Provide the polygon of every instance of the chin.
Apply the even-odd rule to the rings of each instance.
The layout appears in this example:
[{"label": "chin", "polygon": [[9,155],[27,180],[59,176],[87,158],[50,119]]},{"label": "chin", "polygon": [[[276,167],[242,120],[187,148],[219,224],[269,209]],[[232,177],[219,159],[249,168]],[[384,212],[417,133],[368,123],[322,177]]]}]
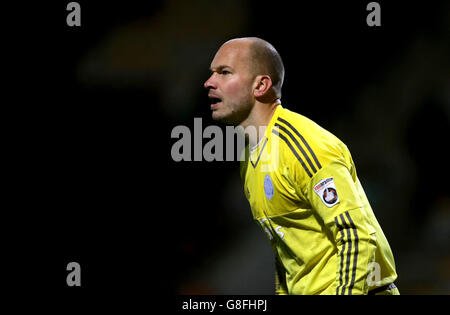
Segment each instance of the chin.
[{"label": "chin", "polygon": [[222,122],[225,118],[226,120],[226,115],[224,115],[218,111],[217,110],[212,112],[212,119],[216,121]]}]

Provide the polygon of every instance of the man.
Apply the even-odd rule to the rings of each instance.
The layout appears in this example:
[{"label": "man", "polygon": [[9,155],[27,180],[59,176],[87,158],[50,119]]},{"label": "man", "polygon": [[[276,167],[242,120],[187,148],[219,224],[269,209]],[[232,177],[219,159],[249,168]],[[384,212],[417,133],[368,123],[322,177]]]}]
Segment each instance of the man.
[{"label": "man", "polygon": [[400,294],[393,281],[397,278],[392,252],[380,226],[376,219],[357,176],[354,163],[347,147],[336,137],[307,118],[282,107],[280,102],[284,73],[284,66],[278,53],[272,45],[260,38],[237,38],[224,43],[217,52],[211,64],[211,75],[204,85],[212,102],[211,107],[213,119],[246,129],[253,127],[260,131],[262,126],[268,126],[262,131],[248,134],[248,143],[245,160],[241,164],[241,174],[244,185],[245,194],[250,204],[254,218],[268,234],[276,259],[276,294]]}]

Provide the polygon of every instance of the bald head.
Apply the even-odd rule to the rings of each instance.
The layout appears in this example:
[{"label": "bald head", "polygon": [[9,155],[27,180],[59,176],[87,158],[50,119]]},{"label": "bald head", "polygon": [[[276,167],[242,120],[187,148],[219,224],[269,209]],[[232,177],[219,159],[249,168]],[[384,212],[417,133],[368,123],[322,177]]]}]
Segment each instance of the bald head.
[{"label": "bald head", "polygon": [[268,42],[262,39],[255,37],[247,37],[243,38],[238,38],[230,40],[223,45],[239,45],[244,48],[248,49],[247,51],[249,62],[249,69],[254,76],[261,75],[268,75],[272,81],[272,88],[273,92],[277,98],[281,98],[281,91],[284,79],[284,66],[281,57],[274,47]]},{"label": "bald head", "polygon": [[216,53],[210,65],[211,75],[203,85],[208,91],[208,96],[211,100],[212,119],[235,125],[245,124],[251,121],[250,117],[256,117],[264,111],[270,111],[278,104],[281,97],[281,88],[283,83],[284,71],[283,64],[279,55],[272,45],[262,39],[252,37],[248,38],[237,38],[224,43]]}]

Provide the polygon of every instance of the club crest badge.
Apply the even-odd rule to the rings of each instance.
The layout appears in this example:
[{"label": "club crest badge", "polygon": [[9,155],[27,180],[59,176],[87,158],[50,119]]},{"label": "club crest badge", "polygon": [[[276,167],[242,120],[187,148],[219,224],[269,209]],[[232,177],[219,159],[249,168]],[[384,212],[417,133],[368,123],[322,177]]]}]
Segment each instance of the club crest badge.
[{"label": "club crest badge", "polygon": [[273,198],[274,193],[274,189],[272,181],[270,175],[267,174],[264,179],[264,191],[266,196],[269,200]]},{"label": "club crest badge", "polygon": [[339,197],[335,186],[334,179],[332,178],[327,178],[322,180],[314,186],[314,190],[316,194],[320,197],[321,201],[328,207],[332,207],[336,204],[339,203]]}]

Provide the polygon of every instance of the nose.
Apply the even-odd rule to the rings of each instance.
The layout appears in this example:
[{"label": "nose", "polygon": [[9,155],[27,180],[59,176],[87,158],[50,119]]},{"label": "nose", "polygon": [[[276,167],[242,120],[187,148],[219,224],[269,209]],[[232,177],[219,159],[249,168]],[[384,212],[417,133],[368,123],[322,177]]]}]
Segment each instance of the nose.
[{"label": "nose", "polygon": [[207,89],[216,89],[217,87],[216,83],[215,83],[213,78],[214,74],[212,74],[204,84],[204,88]]}]

